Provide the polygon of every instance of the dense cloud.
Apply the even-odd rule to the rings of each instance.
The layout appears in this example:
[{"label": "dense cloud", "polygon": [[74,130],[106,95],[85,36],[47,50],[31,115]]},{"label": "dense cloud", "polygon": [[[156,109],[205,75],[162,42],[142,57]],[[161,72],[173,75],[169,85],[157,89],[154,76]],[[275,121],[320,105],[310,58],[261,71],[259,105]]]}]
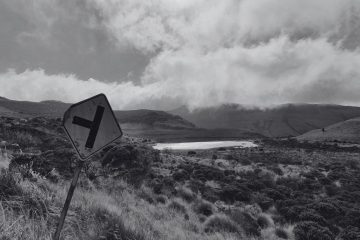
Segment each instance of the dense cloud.
[{"label": "dense cloud", "polygon": [[[0,94],[8,98],[37,100],[54,99],[68,101],[76,101],[102,91],[107,94],[116,108],[136,108],[140,107],[169,108],[184,104],[192,108],[218,105],[224,103],[236,103],[261,106],[291,102],[330,103],[360,105],[360,51],[358,47],[360,43],[360,3],[355,0],[222,0],[156,0],[152,1],[132,0],[26,1],[16,0],[10,5],[35,25],[31,32],[25,32],[19,37],[32,36],[47,44],[54,41],[53,29],[57,22],[75,18],[88,29],[105,32],[119,49],[134,48],[151,58],[139,80],[131,77],[110,83],[91,79],[82,81],[73,75],[46,74],[43,70],[27,70],[23,72],[7,71],[0,74]],[[19,86],[28,86],[19,90]]]}]

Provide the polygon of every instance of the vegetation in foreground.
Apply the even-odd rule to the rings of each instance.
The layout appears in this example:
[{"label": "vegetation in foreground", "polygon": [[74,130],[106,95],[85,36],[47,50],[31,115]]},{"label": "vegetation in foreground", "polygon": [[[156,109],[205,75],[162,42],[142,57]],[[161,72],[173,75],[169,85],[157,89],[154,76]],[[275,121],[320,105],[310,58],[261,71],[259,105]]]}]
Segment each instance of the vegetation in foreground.
[{"label": "vegetation in foreground", "polygon": [[[167,151],[159,152],[146,145],[150,141],[142,139],[125,138],[121,143],[111,146],[86,164],[74,196],[61,239],[255,239],[280,239],[315,240],[340,239],[347,240],[360,239],[360,172],[359,155],[355,148],[347,149],[305,146],[292,142],[262,142],[258,149],[223,148],[203,151],[177,152]],[[24,153],[8,155],[2,154],[0,180],[0,239],[50,239],[55,229],[76,162],[76,156],[61,130],[59,120],[36,118],[14,124],[14,119],[4,119],[0,128],[0,139],[12,144],[19,144]]]}]

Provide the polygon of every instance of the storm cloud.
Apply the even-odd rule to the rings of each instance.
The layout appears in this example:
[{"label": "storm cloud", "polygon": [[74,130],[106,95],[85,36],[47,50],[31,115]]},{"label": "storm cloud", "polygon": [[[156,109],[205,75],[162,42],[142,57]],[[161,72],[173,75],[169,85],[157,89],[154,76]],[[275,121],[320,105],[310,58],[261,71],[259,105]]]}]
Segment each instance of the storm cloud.
[{"label": "storm cloud", "polygon": [[[81,72],[82,67],[56,69],[56,60],[49,71],[46,64],[19,69],[15,61],[0,73],[0,95],[13,99],[32,100],[44,100],[51,99],[73,102],[100,92],[107,94],[115,108],[170,108],[183,105],[193,108],[231,103],[259,106],[266,106],[291,102],[328,103],[360,105],[360,49],[360,3],[355,0],[225,0],[221,1],[211,0],[156,0],[152,1],[130,0],[33,1],[15,0],[5,5],[32,25],[18,31],[15,39],[24,49],[30,40],[39,46],[48,49],[57,48],[60,59],[66,62],[66,57],[60,53],[69,46],[65,45],[74,33],[81,42],[88,37],[88,33],[95,33],[101,36],[101,41],[88,41],[78,48],[80,55],[94,58],[92,64],[96,65],[98,54],[86,55],[86,51],[103,52],[101,72],[109,71],[114,74],[97,74],[90,71]],[[132,64],[118,72],[116,65],[127,64],[126,58],[117,57],[129,51],[128,57]],[[68,26],[75,22],[79,32]],[[117,50],[100,50],[110,46]],[[115,65],[106,69],[106,64]]]}]

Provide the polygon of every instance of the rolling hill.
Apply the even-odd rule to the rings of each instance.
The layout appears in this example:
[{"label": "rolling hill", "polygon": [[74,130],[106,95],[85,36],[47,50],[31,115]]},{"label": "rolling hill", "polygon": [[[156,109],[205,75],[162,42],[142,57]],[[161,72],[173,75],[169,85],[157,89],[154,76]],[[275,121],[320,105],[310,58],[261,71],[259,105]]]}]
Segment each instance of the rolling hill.
[{"label": "rolling hill", "polygon": [[190,111],[186,108],[182,107],[169,112],[178,115],[200,127],[212,129],[219,128],[241,129],[245,131],[254,132],[270,137],[278,137],[297,136],[312,130],[325,127],[336,123],[360,116],[360,107],[356,107],[336,105],[302,104],[291,104],[281,105],[275,108],[263,109],[255,108],[249,109],[235,104],[230,105],[225,105],[218,107],[206,108]]},{"label": "rolling hill", "polygon": [[327,142],[333,142],[333,141],[353,143],[360,143],[360,118],[353,118],[355,119],[350,119],[342,122],[331,125],[327,127],[322,132],[322,129],[318,129],[310,131],[304,134],[297,137],[296,138],[301,141],[307,141],[314,142],[312,141]]},{"label": "rolling hill", "polygon": [[[195,128],[194,124],[179,117],[163,111],[147,110],[139,110],[123,111],[115,110],[115,116],[122,125],[122,127],[137,128],[145,129],[152,128],[159,128],[182,129]],[[57,101],[44,101],[40,102],[20,101],[11,100],[0,97],[0,116],[25,118],[30,117],[36,117],[38,116],[55,118],[62,117],[65,111],[69,108],[71,104]]]}]

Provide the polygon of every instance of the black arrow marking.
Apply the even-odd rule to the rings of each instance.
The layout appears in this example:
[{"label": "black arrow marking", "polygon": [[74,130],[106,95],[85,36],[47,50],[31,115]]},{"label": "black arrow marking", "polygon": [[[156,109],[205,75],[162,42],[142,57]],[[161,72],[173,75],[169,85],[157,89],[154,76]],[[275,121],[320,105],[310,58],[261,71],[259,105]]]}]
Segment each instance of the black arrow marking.
[{"label": "black arrow marking", "polygon": [[105,108],[101,106],[97,106],[97,108],[93,121],[88,120],[74,115],[72,123],[86,128],[89,128],[90,130],[85,146],[85,147],[89,148],[93,148],[97,135],[102,118]]}]

